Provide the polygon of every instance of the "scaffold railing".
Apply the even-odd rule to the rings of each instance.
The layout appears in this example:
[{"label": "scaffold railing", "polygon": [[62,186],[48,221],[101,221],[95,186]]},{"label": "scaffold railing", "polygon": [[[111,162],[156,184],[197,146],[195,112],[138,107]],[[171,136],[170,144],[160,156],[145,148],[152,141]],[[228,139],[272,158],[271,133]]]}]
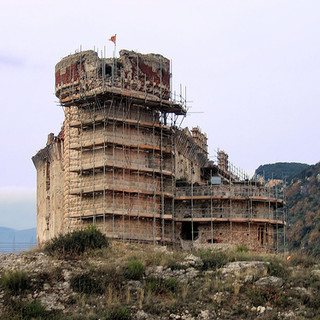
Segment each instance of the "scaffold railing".
[{"label": "scaffold railing", "polygon": [[265,187],[261,187],[246,185],[230,185],[226,185],[212,186],[208,185],[200,186],[176,187],[176,197],[206,196],[236,197],[258,197],[269,198],[282,199],[282,193],[278,190],[273,189]]},{"label": "scaffold railing", "polygon": [[175,218],[180,219],[188,219],[192,218],[195,219],[200,218],[227,219],[237,219],[260,220],[258,219],[265,220],[284,221],[284,215],[283,210],[280,209],[272,211],[265,210],[265,212],[254,210],[237,208],[233,209],[232,207],[226,208],[214,208],[206,207],[204,208],[194,208],[192,209],[188,208],[184,209],[184,208],[175,209]]}]

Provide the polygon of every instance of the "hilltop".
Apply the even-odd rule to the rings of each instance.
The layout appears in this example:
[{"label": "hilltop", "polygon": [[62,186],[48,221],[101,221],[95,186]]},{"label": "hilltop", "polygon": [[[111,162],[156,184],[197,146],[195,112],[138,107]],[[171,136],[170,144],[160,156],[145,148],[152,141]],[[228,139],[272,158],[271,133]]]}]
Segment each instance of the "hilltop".
[{"label": "hilltop", "polygon": [[254,176],[258,176],[258,175],[262,177],[267,181],[273,179],[280,179],[282,180],[287,179],[294,176],[298,174],[302,171],[308,168],[309,166],[308,164],[292,162],[279,162],[277,163],[260,165],[256,170]]},{"label": "hilltop", "polygon": [[0,282],[2,286],[0,293],[0,319],[64,319],[145,320],[177,319],[194,320],[227,319],[318,319],[320,304],[320,262],[297,252],[289,260],[281,256],[247,253],[245,247],[239,247],[235,250],[227,251],[210,250],[190,252],[175,250],[165,247],[140,245],[118,242],[112,242],[107,248],[96,250],[81,256],[62,259],[51,257],[40,250],[21,254],[0,255]]}]

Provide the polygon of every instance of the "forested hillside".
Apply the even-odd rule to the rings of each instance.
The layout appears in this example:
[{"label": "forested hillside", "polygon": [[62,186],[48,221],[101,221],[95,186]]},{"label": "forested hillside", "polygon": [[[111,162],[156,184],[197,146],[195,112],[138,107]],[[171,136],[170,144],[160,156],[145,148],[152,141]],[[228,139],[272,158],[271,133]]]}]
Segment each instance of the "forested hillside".
[{"label": "forested hillside", "polygon": [[289,181],[289,186],[287,192],[288,224],[288,240],[289,248],[301,248],[313,254],[320,255],[320,162],[315,165],[313,165],[304,170]]},{"label": "forested hillside", "polygon": [[302,171],[308,168],[309,166],[308,164],[291,162],[278,162],[280,163],[268,164],[262,165],[258,167],[255,172],[255,176],[259,176],[258,175],[262,177],[267,181],[271,179],[280,179],[284,180],[285,178],[287,179],[298,174]]}]

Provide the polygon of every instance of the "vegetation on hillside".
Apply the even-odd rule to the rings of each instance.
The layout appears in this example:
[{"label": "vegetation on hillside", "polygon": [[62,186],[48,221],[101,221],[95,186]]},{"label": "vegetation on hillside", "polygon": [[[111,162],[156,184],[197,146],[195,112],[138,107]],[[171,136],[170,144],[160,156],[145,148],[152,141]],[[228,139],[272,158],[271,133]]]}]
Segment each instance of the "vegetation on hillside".
[{"label": "vegetation on hillside", "polygon": [[320,167],[320,163],[310,166],[306,164],[298,163],[276,163],[260,166],[256,171],[256,175],[264,176],[266,180],[271,179],[282,179],[286,178],[286,182],[277,186],[277,188],[283,188],[286,183],[287,220],[287,237],[289,249],[300,249],[305,251],[310,254],[320,256]]},{"label": "vegetation on hillside", "polygon": [[58,236],[53,238],[46,244],[44,249],[49,255],[58,257],[62,258],[71,257],[76,257],[84,254],[85,251],[97,249],[108,246],[108,240],[104,234],[93,226],[88,226],[87,230],[80,230],[65,234],[61,234]]},{"label": "vegetation on hillside", "polygon": [[309,167],[291,179],[287,191],[288,223],[288,242],[290,248],[300,248],[312,254],[320,255],[320,163]]},{"label": "vegetation on hillside", "polygon": [[[106,248],[88,251],[83,255],[74,255],[72,260],[65,261],[54,257],[48,259],[49,266],[42,263],[42,268],[31,268],[29,272],[10,270],[0,274],[0,319],[18,319],[22,320],[41,319],[77,320],[84,319],[98,320],[179,319],[276,319],[293,318],[292,311],[300,319],[319,319],[320,307],[320,272],[317,268],[319,261],[299,252],[291,254],[291,259],[281,256],[249,253],[244,247],[231,251],[200,250],[191,252],[169,250],[165,248],[117,242],[113,242]],[[37,259],[43,259],[44,254],[32,254],[21,259],[33,265]],[[228,267],[231,262],[252,263],[249,268],[245,267],[241,270]],[[53,306],[59,305],[60,309],[48,309],[45,303],[46,299],[57,299]],[[280,282],[280,285],[267,284],[259,287],[256,282],[264,279]],[[262,263],[263,268],[258,274],[257,264]],[[19,268],[29,268],[20,263]],[[227,273],[222,268],[229,269]],[[4,267],[0,264],[0,271]]]},{"label": "vegetation on hillside", "polygon": [[262,177],[267,181],[271,179],[279,179],[284,180],[289,178],[298,174],[302,171],[308,168],[309,166],[308,164],[291,162],[277,162],[279,163],[261,165],[257,168],[255,172],[255,176],[259,176],[258,175]]}]

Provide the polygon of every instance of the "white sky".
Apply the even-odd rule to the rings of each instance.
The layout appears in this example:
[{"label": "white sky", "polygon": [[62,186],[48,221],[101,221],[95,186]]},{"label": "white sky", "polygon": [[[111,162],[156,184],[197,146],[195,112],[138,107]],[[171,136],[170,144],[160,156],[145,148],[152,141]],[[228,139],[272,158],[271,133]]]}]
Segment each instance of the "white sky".
[{"label": "white sky", "polygon": [[[117,49],[127,49],[147,53],[160,53],[173,61],[173,87],[178,90],[180,82],[186,88],[192,112],[204,112],[190,114],[182,124],[190,127],[198,125],[208,134],[210,154],[218,148],[226,150],[229,154],[229,159],[236,165],[251,173],[261,164],[283,161],[301,162],[313,164],[320,160],[319,120],[320,32],[320,0],[314,0],[201,0],[167,1],[122,0],[112,1],[51,0],[41,1],[1,0],[0,23],[0,94],[1,100],[0,151],[0,225],[11,226],[1,218],[7,215],[1,201],[5,194],[3,190],[16,194],[19,201],[22,190],[28,189],[27,197],[32,197],[35,208],[36,171],[30,159],[37,151],[45,146],[47,134],[51,132],[58,133],[63,120],[63,113],[54,94],[54,66],[61,58],[78,49],[82,45],[82,50],[106,47],[107,55],[112,56],[113,43],[107,40],[112,34],[117,33]],[[16,228],[35,226],[35,213],[30,210],[22,220],[11,207],[13,220],[19,220],[21,225]]]}]

